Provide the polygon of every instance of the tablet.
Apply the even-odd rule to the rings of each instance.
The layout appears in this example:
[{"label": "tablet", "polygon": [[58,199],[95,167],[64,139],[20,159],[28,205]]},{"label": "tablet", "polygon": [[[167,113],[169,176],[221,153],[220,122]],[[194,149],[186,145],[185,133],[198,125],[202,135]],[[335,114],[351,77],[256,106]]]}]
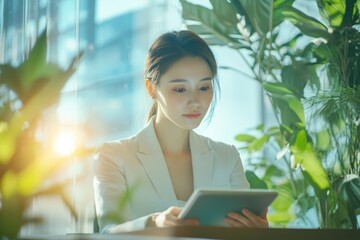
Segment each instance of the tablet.
[{"label": "tablet", "polygon": [[255,214],[259,215],[268,207],[278,194],[276,191],[255,189],[247,190],[238,190],[230,189],[232,190],[216,189],[196,189],[193,193],[181,211],[178,217],[182,219],[191,218],[197,218],[201,226],[202,225],[225,226],[224,218],[230,211],[241,213],[242,209],[247,209]]}]

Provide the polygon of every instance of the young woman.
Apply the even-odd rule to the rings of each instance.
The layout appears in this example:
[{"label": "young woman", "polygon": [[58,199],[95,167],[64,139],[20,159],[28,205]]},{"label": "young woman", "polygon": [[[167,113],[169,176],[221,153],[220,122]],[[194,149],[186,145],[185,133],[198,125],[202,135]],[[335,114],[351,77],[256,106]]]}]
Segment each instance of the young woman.
[{"label": "young woman", "polygon": [[[205,42],[197,35],[191,31],[167,32],[160,36],[152,45],[147,55],[145,63],[145,83],[147,91],[154,101],[145,127],[138,133],[131,137],[107,143],[100,147],[96,155],[94,163],[94,186],[96,209],[101,231],[109,233],[142,229],[148,227],[157,227],[183,225],[198,225],[197,219],[190,219],[182,220],[177,217],[182,207],[194,190],[201,187],[213,187],[247,189],[249,185],[245,177],[239,154],[235,147],[220,142],[216,142],[192,131],[199,126],[208,111],[212,112],[218,85],[216,76],[217,72],[217,66],[213,53]],[[244,209],[243,214],[231,213],[223,219],[229,226],[238,227],[268,227],[265,213],[261,216],[257,216]]]}]

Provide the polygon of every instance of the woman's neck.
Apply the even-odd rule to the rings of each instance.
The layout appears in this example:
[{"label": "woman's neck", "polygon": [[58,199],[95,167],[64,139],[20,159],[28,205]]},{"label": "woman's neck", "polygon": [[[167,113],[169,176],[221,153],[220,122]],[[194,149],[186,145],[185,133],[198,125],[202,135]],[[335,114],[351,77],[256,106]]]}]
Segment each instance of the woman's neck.
[{"label": "woman's neck", "polygon": [[162,150],[164,154],[181,154],[190,152],[189,137],[189,131],[181,128],[166,118],[156,117],[155,121],[153,122],[155,131],[157,137]]}]

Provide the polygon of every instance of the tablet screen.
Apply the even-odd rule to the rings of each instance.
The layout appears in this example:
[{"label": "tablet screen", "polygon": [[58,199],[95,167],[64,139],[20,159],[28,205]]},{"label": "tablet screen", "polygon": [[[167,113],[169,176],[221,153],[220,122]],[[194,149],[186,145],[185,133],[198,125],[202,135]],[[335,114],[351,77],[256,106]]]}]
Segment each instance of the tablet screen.
[{"label": "tablet screen", "polygon": [[261,190],[257,189],[247,190],[238,190],[230,189],[232,190],[216,189],[197,189],[191,196],[178,216],[182,219],[189,218],[195,218],[199,220],[200,225],[208,225],[223,226],[227,224],[224,221],[225,216],[231,211],[241,213],[242,209],[247,209],[255,214],[259,215],[268,207],[278,194],[277,192],[270,190]]}]

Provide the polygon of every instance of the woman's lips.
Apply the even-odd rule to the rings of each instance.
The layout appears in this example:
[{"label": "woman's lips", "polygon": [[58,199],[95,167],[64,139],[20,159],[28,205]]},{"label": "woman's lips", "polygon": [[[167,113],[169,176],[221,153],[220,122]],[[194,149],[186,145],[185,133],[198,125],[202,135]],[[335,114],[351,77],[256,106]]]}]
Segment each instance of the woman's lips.
[{"label": "woman's lips", "polygon": [[196,119],[200,117],[201,115],[201,113],[193,113],[189,114],[184,114],[185,117],[192,119]]}]

